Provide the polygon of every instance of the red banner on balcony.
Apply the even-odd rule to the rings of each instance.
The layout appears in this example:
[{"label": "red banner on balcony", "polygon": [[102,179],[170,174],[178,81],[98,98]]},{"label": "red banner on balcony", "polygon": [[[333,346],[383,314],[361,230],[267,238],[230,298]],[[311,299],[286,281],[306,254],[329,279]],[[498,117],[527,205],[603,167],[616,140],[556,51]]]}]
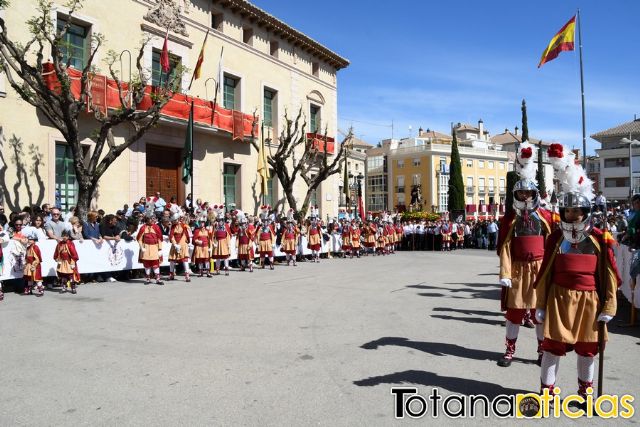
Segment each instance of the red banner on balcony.
[{"label": "red banner on balcony", "polygon": [[[194,102],[194,122],[226,131],[235,136],[241,135],[240,139],[251,136],[252,126],[254,122],[253,115],[246,114],[223,108],[219,105],[215,105],[215,115],[213,102],[182,94],[176,92],[161,110],[163,116],[187,121],[190,111],[191,102]],[[102,108],[121,109],[118,87],[115,81],[104,76],[97,75],[93,78],[90,90],[94,96],[94,81],[101,78],[106,84],[106,92],[104,98],[106,102],[101,103]],[[52,63],[45,63],[43,67],[43,77],[50,90],[54,91],[60,86],[54,71]],[[67,71],[71,82],[71,92],[76,98],[80,97],[82,72],[69,67]],[[146,86],[144,99],[136,106],[136,110],[148,110],[152,105],[151,95],[156,88],[150,86]],[[124,98],[127,103],[128,83],[121,83]],[[258,138],[259,130],[256,126],[254,134]],[[234,121],[234,113],[240,118]],[[95,87],[96,92],[100,88],[100,84]],[[97,104],[95,98],[93,103]]]},{"label": "red banner on balcony", "polygon": [[307,138],[313,140],[313,147],[321,152],[325,152],[325,139],[326,141],[326,153],[330,154],[334,154],[335,150],[335,142],[334,138],[328,137],[315,133],[307,133]]},{"label": "red banner on balcony", "polygon": [[106,76],[94,75],[92,79],[89,82],[89,92],[91,96],[91,101],[87,104],[88,112],[90,108],[99,110],[103,115],[106,115],[108,106],[107,101],[107,80]]},{"label": "red banner on balcony", "polygon": [[467,204],[466,207],[466,212],[469,213],[475,213],[477,209],[477,205],[473,204]]}]

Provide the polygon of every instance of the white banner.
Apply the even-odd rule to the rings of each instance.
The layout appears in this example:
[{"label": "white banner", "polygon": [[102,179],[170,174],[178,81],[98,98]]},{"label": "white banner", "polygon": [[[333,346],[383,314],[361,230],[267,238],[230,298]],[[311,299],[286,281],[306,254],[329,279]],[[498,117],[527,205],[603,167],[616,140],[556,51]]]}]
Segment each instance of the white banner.
[{"label": "white banner", "polygon": [[[632,302],[636,308],[640,308],[640,286],[636,286],[635,290],[632,290],[631,286],[632,286],[630,273],[631,261],[633,254],[629,251],[629,247],[622,244],[618,246],[614,246],[614,250],[616,261],[622,280],[622,284],[620,289],[629,302]],[[636,278],[636,282],[638,283],[638,278]]]},{"label": "white banner", "polygon": [[[129,242],[121,240],[117,243],[113,241],[105,241],[100,245],[96,245],[92,240],[74,241],[79,258],[77,265],[80,274],[108,272],[136,269],[142,269],[143,265],[138,260],[139,246],[136,240]],[[24,259],[26,249],[20,242],[12,240],[8,242],[2,242],[3,259],[1,280],[21,278],[23,273]],[[36,243],[42,253],[42,276],[55,276],[56,263],[53,256],[57,242],[53,240],[44,240]],[[162,250],[163,258],[162,266],[169,266],[168,258],[170,246],[165,236]],[[297,253],[310,256],[311,252],[307,247],[306,237],[302,236]],[[230,259],[237,259],[237,254],[235,240],[235,235],[230,241]],[[326,242],[322,239],[322,253],[326,253],[331,241]],[[277,246],[273,256],[280,257],[286,256]]]}]

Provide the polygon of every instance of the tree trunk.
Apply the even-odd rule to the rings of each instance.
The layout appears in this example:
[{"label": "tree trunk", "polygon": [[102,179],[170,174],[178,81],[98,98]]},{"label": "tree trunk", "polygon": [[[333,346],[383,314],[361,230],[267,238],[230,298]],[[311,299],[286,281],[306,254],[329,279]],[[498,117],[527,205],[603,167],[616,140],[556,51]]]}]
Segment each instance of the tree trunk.
[{"label": "tree trunk", "polygon": [[77,211],[77,215],[81,221],[87,221],[87,215],[90,210],[91,201],[95,192],[96,185],[92,183],[83,185],[79,183],[79,187],[78,196],[76,207]]}]

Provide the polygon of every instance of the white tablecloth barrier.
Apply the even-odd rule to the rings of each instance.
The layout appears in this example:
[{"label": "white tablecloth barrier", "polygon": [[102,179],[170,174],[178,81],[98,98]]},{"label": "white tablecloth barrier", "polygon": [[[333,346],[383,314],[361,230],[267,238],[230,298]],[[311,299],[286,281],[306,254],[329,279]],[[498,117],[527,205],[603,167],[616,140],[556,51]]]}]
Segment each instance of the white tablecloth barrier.
[{"label": "white tablecloth barrier", "polygon": [[[632,254],[626,245],[614,246],[616,261],[622,280],[621,291],[630,303],[632,299],[631,278],[629,272],[630,270]],[[640,308],[640,286],[636,286],[634,293],[633,301],[636,308]],[[638,277],[636,282],[640,285]]]},{"label": "white tablecloth barrier", "polygon": [[[143,268],[142,264],[138,262],[139,248],[137,241],[126,242],[122,240],[117,243],[104,241],[101,245],[97,245],[90,241],[73,241],[79,256],[78,269],[81,274],[119,271]],[[1,242],[4,258],[0,280],[21,278],[24,262],[24,249],[20,243],[15,241]],[[57,242],[53,240],[37,241],[43,258],[42,269],[42,276],[55,276],[56,263],[53,259],[53,255]],[[162,266],[169,266],[168,257],[170,246],[166,237],[163,246],[163,261]],[[307,247],[307,240],[303,235],[298,250],[298,254],[310,255],[311,251]],[[230,259],[237,259],[235,237],[232,237],[230,246],[231,252]],[[327,242],[322,241],[322,253],[326,252],[329,248],[331,241]],[[277,257],[286,255],[277,246],[274,255]]]}]

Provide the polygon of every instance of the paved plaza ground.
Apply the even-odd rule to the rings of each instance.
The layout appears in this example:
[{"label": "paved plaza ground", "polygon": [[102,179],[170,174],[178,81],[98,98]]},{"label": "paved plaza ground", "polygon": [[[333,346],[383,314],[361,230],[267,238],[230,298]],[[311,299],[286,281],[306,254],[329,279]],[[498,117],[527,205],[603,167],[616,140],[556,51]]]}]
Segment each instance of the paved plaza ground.
[{"label": "paved plaza ground", "polygon": [[[232,272],[230,276],[168,282],[163,286],[144,286],[142,281],[81,285],[78,295],[49,293],[42,298],[9,294],[0,306],[1,343],[0,425],[138,425],[365,426],[433,423],[430,411],[423,420],[395,420],[391,386],[416,386],[424,396],[437,387],[444,396],[453,393],[499,395],[538,390],[540,369],[534,364],[536,345],[534,330],[522,328],[516,360],[509,369],[495,366],[504,346],[503,318],[499,310],[498,259],[492,251],[467,250],[450,253],[411,252],[382,257],[324,260],[319,264],[299,263],[297,267],[276,266],[276,271]],[[606,359],[606,389],[611,394],[640,394],[638,329],[621,328],[615,318]],[[562,361],[558,386],[573,393],[576,388],[576,358],[572,353]],[[456,425],[477,425],[479,420],[456,421]],[[491,419],[491,424],[507,425],[514,421]],[[569,425],[569,419],[553,423]],[[454,422],[440,417],[444,425]]]}]

